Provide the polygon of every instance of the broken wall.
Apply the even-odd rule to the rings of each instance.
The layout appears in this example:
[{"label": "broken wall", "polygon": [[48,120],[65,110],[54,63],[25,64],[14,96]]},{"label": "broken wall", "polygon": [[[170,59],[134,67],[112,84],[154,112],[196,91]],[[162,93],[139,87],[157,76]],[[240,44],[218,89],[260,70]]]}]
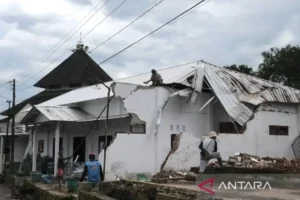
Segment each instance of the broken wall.
[{"label": "broken wall", "polygon": [[[131,173],[155,173],[155,157],[157,148],[156,147],[156,138],[154,133],[158,116],[158,109],[161,108],[172,93],[170,90],[160,87],[135,87],[131,84],[116,83],[114,89],[116,97],[120,97],[123,99],[125,110],[126,108],[127,113],[133,113],[137,115],[139,119],[146,122],[146,134],[118,134],[115,140],[107,150],[107,156],[106,171],[107,180],[114,179],[116,175],[121,176],[125,176]],[[103,155],[100,155],[99,159],[103,161]]]},{"label": "broken wall", "polygon": [[171,135],[176,134],[183,133],[180,140],[179,149],[174,153],[170,157],[166,165],[167,168],[171,168],[175,170],[189,170],[191,167],[199,165],[200,161],[200,151],[198,147],[200,143],[201,137],[205,135],[210,131],[210,115],[211,115],[209,106],[205,107],[200,113],[199,110],[210,98],[212,94],[204,93],[199,95],[195,104],[188,104],[187,102],[188,98],[180,97],[176,96],[172,97],[168,103],[165,108],[162,116],[162,120],[157,134],[157,140],[156,171],[158,171],[162,162],[164,161],[169,152],[171,148]]},{"label": "broken wall", "polygon": [[[298,117],[298,110],[296,105],[292,104],[280,104],[270,103],[268,104],[264,104],[260,106],[255,114],[254,118],[248,123],[246,131],[242,134],[232,134],[220,133],[218,139],[219,149],[224,159],[228,159],[228,157],[238,152],[247,153],[252,155],[261,156],[280,157],[293,158],[294,154],[291,146],[296,137],[299,135],[298,124],[299,124]],[[289,132],[287,136],[281,135],[269,135],[269,125],[282,126],[288,126]]]}]

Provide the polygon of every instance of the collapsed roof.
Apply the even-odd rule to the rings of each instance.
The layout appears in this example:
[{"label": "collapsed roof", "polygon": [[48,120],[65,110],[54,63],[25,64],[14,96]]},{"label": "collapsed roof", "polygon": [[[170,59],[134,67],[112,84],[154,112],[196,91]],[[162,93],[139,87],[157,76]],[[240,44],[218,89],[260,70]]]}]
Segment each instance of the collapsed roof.
[{"label": "collapsed roof", "polygon": [[[205,89],[209,89],[220,101],[228,114],[231,118],[241,125],[243,125],[249,121],[255,112],[245,105],[245,102],[256,106],[264,102],[296,103],[300,103],[300,91],[286,86],[234,71],[224,68],[217,67],[207,63],[201,62],[195,62],[166,69],[157,70],[164,80],[164,86],[168,86],[173,84],[178,85],[185,86],[193,89],[200,93]],[[107,88],[102,85],[95,85],[84,88],[77,89],[43,103],[39,106],[49,106],[66,105],[78,102],[93,100],[107,97]],[[113,81],[115,82],[142,85],[144,81],[149,79],[152,73],[146,73],[126,78]],[[105,84],[109,85],[113,82],[108,82]]]}]

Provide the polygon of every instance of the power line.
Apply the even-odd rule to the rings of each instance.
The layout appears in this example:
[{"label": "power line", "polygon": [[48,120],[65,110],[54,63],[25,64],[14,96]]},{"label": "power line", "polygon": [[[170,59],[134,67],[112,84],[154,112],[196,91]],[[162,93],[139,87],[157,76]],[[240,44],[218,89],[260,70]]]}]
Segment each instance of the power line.
[{"label": "power line", "polygon": [[[86,34],[85,35],[83,38],[84,38],[89,34],[97,27],[101,24],[110,16],[122,6],[127,0],[125,0],[122,2],[112,11],[102,20],[95,26]],[[25,81],[25,82],[29,80],[43,71],[50,66],[55,62],[67,52],[69,51],[68,49],[61,54],[52,62],[48,65],[42,69],[37,73],[35,74]],[[31,86],[18,90],[18,92],[23,91],[31,87],[32,87],[34,86]],[[106,3],[110,0],[108,0],[104,3]]]},{"label": "power line", "polygon": [[[89,21],[93,16],[94,18],[94,15],[98,13],[110,0],[106,0],[106,2],[92,15],[79,27],[76,31],[72,34],[60,45],[59,46],[55,51],[54,51],[45,59],[44,60],[42,63],[39,64],[41,64],[54,53],[62,46],[76,33]],[[26,82],[28,81],[35,76],[41,72],[40,70],[39,72],[30,77],[24,81],[22,82]],[[68,51],[67,49],[66,53]],[[48,64],[47,68],[49,66]]]},{"label": "power line", "polygon": [[179,18],[172,22],[173,23],[174,23],[183,18],[197,10],[201,7],[205,5],[211,1],[212,0],[207,0],[207,1],[193,10],[190,11]]},{"label": "power line", "polygon": [[122,2],[111,12],[102,20],[88,32],[88,33],[84,35],[82,39],[83,39],[88,35],[96,28],[101,24],[111,15],[123,5],[127,0],[125,0]]},{"label": "power line", "polygon": [[126,26],[117,32],[106,40],[101,43],[101,44],[97,46],[93,49],[90,51],[92,52],[98,48],[103,45],[114,37],[119,34],[124,30],[130,26],[135,22],[137,21],[152,10],[164,1],[165,0],[161,0],[153,6],[137,18],[131,22]]},{"label": "power line", "polygon": [[98,65],[100,65],[104,63],[118,55],[128,49],[144,39],[161,29],[177,19],[182,16],[186,13],[188,13],[188,12],[196,7],[205,1],[206,0],[201,0],[201,1],[197,3],[193,6],[186,10],[169,21],[156,29],[151,32],[138,40],[135,42],[126,47],[113,55],[99,63]]},{"label": "power line", "polygon": [[2,95],[0,95],[0,97],[6,100],[11,100],[6,97]]},{"label": "power line", "polygon": [[[23,77],[26,77],[30,72],[31,71],[32,71],[46,61],[46,59],[50,57],[54,52],[53,52],[58,45],[71,33],[76,29],[78,25],[80,25],[94,10],[105,0],[100,0],[86,16],[74,27],[56,44],[53,47],[51,51],[46,54],[40,59],[39,64],[35,66],[24,75]],[[49,55],[47,54],[52,53]]]}]

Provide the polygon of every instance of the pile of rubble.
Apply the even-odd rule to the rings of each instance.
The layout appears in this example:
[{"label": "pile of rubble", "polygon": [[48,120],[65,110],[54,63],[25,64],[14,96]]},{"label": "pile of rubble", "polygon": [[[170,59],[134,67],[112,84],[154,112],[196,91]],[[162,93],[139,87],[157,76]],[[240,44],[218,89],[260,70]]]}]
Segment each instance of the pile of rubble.
[{"label": "pile of rubble", "polygon": [[285,172],[294,173],[300,172],[300,159],[296,160],[296,159],[289,160],[285,158],[278,158],[262,157],[262,158],[243,153],[238,153],[233,156],[230,156],[228,161],[224,162],[224,167],[228,167],[247,168],[268,169],[271,169],[275,171]]},{"label": "pile of rubble", "polygon": [[171,170],[169,171],[163,171],[158,173],[152,177],[151,182],[160,183],[173,183],[181,180],[190,181],[196,181],[197,174],[196,174],[193,172],[182,172],[178,171],[176,172]]},{"label": "pile of rubble", "polygon": [[177,172],[170,170],[166,171],[163,171],[158,173],[152,177],[151,181],[157,183],[164,183],[176,181],[181,180],[183,180],[186,174],[186,173],[181,172]]}]

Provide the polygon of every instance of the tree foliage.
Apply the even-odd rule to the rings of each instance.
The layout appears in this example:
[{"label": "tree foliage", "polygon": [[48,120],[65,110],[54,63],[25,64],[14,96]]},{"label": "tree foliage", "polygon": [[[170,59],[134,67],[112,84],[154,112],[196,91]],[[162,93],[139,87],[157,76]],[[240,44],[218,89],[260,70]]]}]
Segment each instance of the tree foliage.
[{"label": "tree foliage", "polygon": [[280,49],[274,47],[269,50],[262,53],[263,58],[263,62],[259,65],[258,70],[258,76],[264,79],[269,80],[275,82],[283,83],[285,85],[300,89],[300,48],[298,45],[296,46],[287,45],[287,46]]},{"label": "tree foliage", "polygon": [[255,76],[256,74],[256,72],[252,69],[254,68],[252,68],[247,65],[237,65],[233,64],[235,65],[225,66],[225,68],[236,71],[247,74]]},{"label": "tree foliage", "polygon": [[284,84],[285,85],[298,89],[300,89],[300,47],[297,46],[288,45],[282,48],[278,48],[274,47],[267,51],[262,52],[263,62],[258,66],[258,70],[256,71],[252,68],[247,65],[238,65],[224,66],[226,68],[247,74],[259,77],[263,79]]}]

